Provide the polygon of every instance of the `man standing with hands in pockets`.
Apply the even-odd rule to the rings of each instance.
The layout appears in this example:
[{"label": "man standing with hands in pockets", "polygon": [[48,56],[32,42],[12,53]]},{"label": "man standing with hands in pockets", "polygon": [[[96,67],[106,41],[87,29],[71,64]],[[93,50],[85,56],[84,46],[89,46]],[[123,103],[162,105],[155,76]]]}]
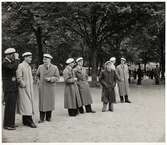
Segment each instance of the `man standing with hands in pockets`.
[{"label": "man standing with hands in pockets", "polygon": [[18,107],[18,113],[22,115],[22,120],[24,125],[32,128],[36,128],[37,127],[34,122],[32,118],[32,115],[34,115],[34,103],[35,103],[34,99],[33,82],[32,71],[30,65],[30,64],[32,60],[32,53],[30,52],[24,52],[22,56],[24,57],[24,61],[23,62],[19,64],[17,71],[17,77],[19,84],[19,90]]}]

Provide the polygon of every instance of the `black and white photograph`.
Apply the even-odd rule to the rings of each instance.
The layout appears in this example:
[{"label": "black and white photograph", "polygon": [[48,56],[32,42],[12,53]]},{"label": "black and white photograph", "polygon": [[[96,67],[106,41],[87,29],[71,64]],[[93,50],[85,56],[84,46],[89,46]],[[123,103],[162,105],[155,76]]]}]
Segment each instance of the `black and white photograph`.
[{"label": "black and white photograph", "polygon": [[165,9],[166,1],[66,1],[7,1],[3,0],[1,3],[1,108],[1,131],[2,143],[129,143],[166,143],[165,120],[165,76],[165,20],[166,14]]}]

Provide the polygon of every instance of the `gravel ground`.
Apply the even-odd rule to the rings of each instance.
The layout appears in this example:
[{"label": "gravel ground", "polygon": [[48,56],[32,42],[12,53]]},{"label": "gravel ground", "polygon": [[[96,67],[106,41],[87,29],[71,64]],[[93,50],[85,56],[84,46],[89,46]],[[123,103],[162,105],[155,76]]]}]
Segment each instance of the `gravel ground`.
[{"label": "gravel ground", "polygon": [[[26,142],[85,142],[160,142],[165,142],[165,89],[164,85],[157,86],[153,84],[153,80],[144,80],[142,86],[138,86],[135,84],[130,84],[130,93],[129,98],[133,103],[129,104],[125,103],[119,103],[119,98],[117,98],[118,102],[117,104],[114,104],[114,112],[101,112],[102,107],[101,96],[101,88],[91,88],[92,98],[93,96],[94,103],[91,107],[97,112],[94,114],[88,113],[80,114],[76,117],[69,117],[66,110],[63,108],[64,98],[64,83],[57,83],[56,109],[53,113],[52,122],[45,122],[41,124],[37,124],[39,128],[33,129],[22,125],[21,116],[17,114],[16,117],[16,124],[20,126],[14,131],[10,131],[2,129],[2,141],[5,142],[21,143]],[[36,113],[34,117],[36,124],[38,121],[39,116],[38,111],[38,106],[36,108]],[[38,102],[37,91],[36,92],[36,101],[38,105]]]}]

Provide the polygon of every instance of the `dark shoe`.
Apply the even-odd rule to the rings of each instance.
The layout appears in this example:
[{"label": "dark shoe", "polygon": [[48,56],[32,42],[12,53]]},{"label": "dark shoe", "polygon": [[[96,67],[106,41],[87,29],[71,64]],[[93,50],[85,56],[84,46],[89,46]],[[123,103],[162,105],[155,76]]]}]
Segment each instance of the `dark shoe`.
[{"label": "dark shoe", "polygon": [[33,128],[37,128],[37,127],[34,123],[30,123],[32,124],[29,124],[29,127]]},{"label": "dark shoe", "polygon": [[113,110],[111,109],[108,110],[111,112],[113,112]]},{"label": "dark shoe", "polygon": [[89,113],[95,113],[97,112],[93,110]]},{"label": "dark shoe", "polygon": [[51,121],[50,117],[49,119],[46,119],[46,121],[50,122]]},{"label": "dark shoe", "polygon": [[38,123],[43,123],[45,121],[43,120],[39,120]]},{"label": "dark shoe", "polygon": [[16,130],[16,128],[14,127],[4,127],[4,129],[9,130]]},{"label": "dark shoe", "polygon": [[92,110],[88,112],[86,113],[96,113],[96,111]]},{"label": "dark shoe", "polygon": [[131,103],[131,101],[129,101],[127,94],[125,97],[125,102],[127,103]]},{"label": "dark shoe", "polygon": [[125,103],[131,103],[131,101],[127,100],[125,100]]}]

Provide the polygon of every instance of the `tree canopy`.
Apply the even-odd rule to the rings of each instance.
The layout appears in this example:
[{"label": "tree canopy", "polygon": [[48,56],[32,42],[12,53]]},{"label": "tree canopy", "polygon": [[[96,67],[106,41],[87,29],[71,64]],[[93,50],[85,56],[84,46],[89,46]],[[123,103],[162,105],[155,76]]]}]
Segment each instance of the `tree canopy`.
[{"label": "tree canopy", "polygon": [[122,56],[126,57],[129,62],[138,62],[139,60],[143,63],[152,62],[160,62],[162,70],[164,70],[165,52],[165,2],[2,2],[2,48],[3,50],[9,47],[15,47],[19,53],[21,53],[28,50],[33,52],[34,63],[39,64],[42,62],[42,57],[43,53],[47,52],[52,54],[54,58],[53,60],[59,67],[65,65],[65,60],[69,57],[75,57],[84,56],[88,66],[92,68],[92,76],[94,83],[96,81],[98,66],[100,66],[112,56],[116,56],[116,58],[120,58]]}]

